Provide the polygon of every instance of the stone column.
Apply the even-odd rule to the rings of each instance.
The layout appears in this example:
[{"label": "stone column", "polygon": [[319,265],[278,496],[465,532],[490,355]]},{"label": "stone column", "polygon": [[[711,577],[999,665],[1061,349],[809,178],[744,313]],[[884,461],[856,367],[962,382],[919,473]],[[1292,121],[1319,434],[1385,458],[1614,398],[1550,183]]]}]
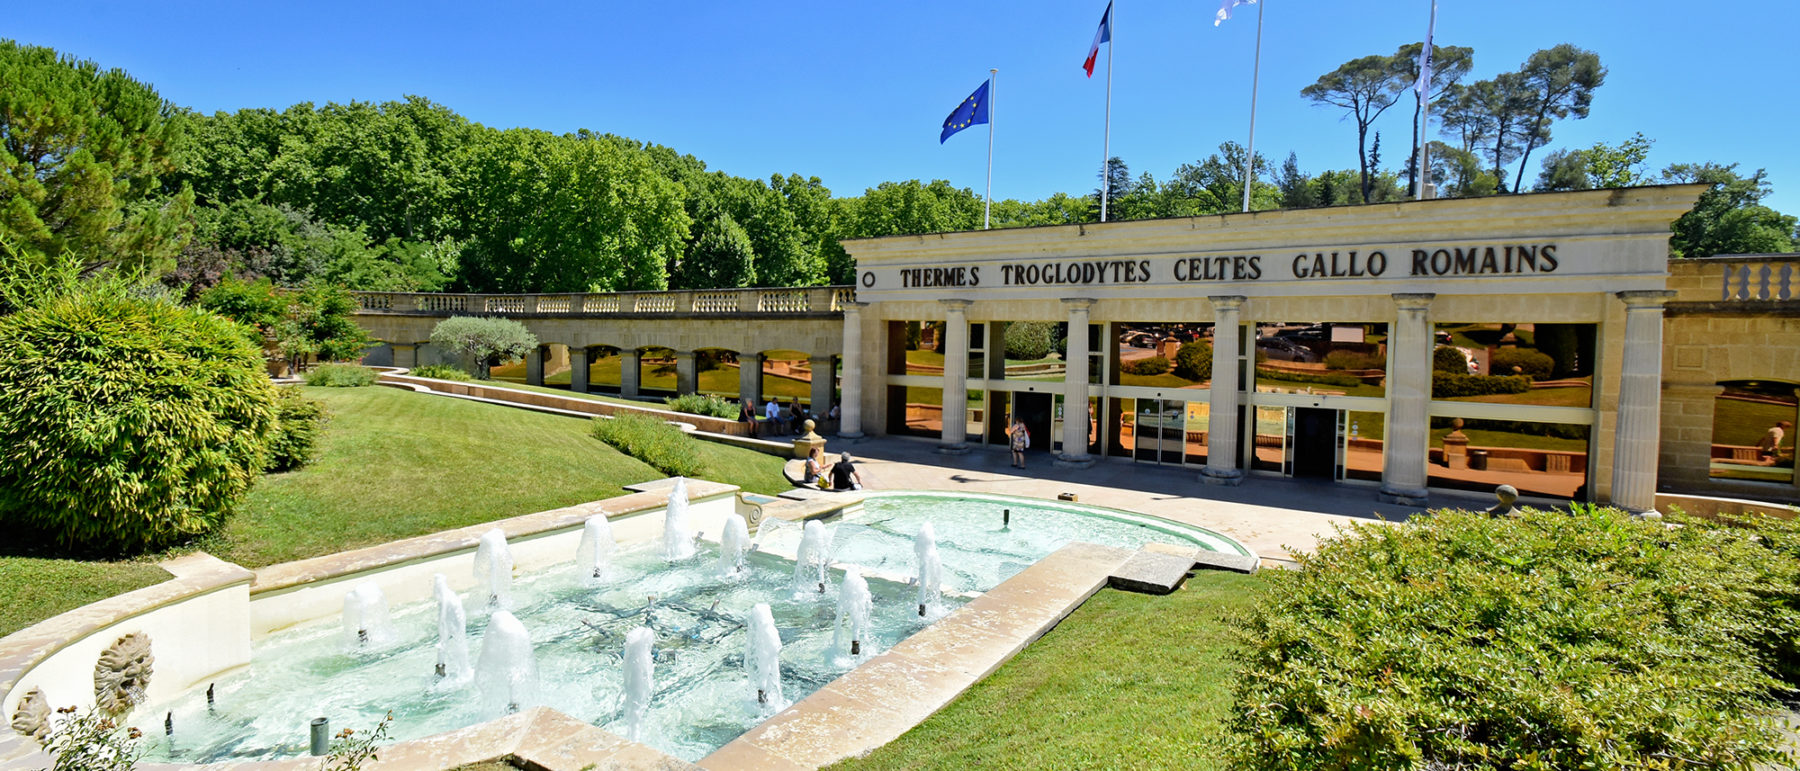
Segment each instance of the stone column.
[{"label": "stone column", "polygon": [[1214,310],[1214,325],[1207,443],[1208,459],[1201,473],[1201,480],[1209,484],[1236,486],[1241,483],[1245,473],[1238,467],[1239,402],[1238,376],[1240,351],[1241,310],[1246,298],[1242,296],[1210,296],[1209,300]]},{"label": "stone column", "polygon": [[392,366],[410,369],[417,366],[417,353],[418,345],[414,343],[390,343],[393,355]]},{"label": "stone column", "polygon": [[525,358],[526,368],[526,383],[535,386],[544,386],[544,366],[547,353],[547,346],[541,345],[526,354]]},{"label": "stone column", "polygon": [[738,357],[739,373],[739,393],[740,401],[748,400],[752,405],[759,405],[762,400],[762,375],[764,356],[759,353],[739,353]]},{"label": "stone column", "polygon": [[1093,465],[1093,459],[1088,452],[1089,420],[1089,314],[1095,300],[1088,298],[1065,298],[1061,301],[1068,313],[1068,329],[1064,356],[1065,366],[1063,422],[1063,453],[1053,462],[1058,466],[1083,468]]},{"label": "stone column", "polygon": [[862,385],[862,335],[860,311],[867,303],[847,302],[843,306],[844,329],[842,339],[842,388],[843,398],[838,436],[844,439],[857,439],[863,436],[861,429]]},{"label": "stone column", "polygon": [[834,399],[835,383],[835,358],[829,354],[824,356],[809,356],[809,362],[811,377],[811,413],[816,416],[822,416],[828,412]]},{"label": "stone column", "polygon": [[571,372],[571,391],[579,393],[584,393],[590,390],[589,378],[590,374],[590,349],[585,347],[569,346],[568,351],[569,364]]},{"label": "stone column", "polygon": [[944,326],[945,342],[941,420],[942,434],[938,452],[945,454],[965,454],[969,449],[966,443],[967,407],[967,370],[969,350],[969,333],[965,311],[972,301],[957,299],[942,299],[938,302],[945,307],[946,319]]},{"label": "stone column", "polygon": [[639,395],[641,379],[641,372],[640,351],[635,349],[629,349],[620,351],[621,367],[621,396],[628,398],[634,398]]},{"label": "stone column", "polygon": [[1429,453],[1429,407],[1431,384],[1433,337],[1429,310],[1435,294],[1393,294],[1398,314],[1389,339],[1388,388],[1389,411],[1386,419],[1382,479],[1379,496],[1382,501],[1422,507],[1428,500],[1426,464]]},{"label": "stone column", "polygon": [[679,395],[697,393],[697,378],[695,352],[691,351],[676,351],[674,355],[676,366],[676,393]]},{"label": "stone column", "polygon": [[1619,291],[1618,296],[1627,305],[1614,445],[1611,490],[1611,503],[1635,513],[1654,515],[1659,443],[1662,360],[1662,335],[1664,303],[1676,294],[1666,290]]}]

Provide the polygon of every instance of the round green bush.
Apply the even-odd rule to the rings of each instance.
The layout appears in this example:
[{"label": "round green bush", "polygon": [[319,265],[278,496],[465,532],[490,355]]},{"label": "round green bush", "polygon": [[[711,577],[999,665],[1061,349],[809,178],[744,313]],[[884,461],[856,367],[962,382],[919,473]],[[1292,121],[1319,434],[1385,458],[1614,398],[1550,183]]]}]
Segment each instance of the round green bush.
[{"label": "round green bush", "polygon": [[1177,351],[1174,364],[1174,373],[1184,379],[1198,382],[1210,379],[1212,372],[1212,345],[1208,342],[1196,341],[1182,344]]},{"label": "round green bush", "polygon": [[1433,357],[1433,371],[1461,374],[1467,374],[1468,370],[1467,358],[1460,349],[1450,346],[1440,346],[1434,348]]},{"label": "round green bush", "polygon": [[1145,358],[1125,362],[1121,365],[1121,369],[1128,374],[1147,376],[1161,375],[1170,370],[1170,362],[1163,356],[1152,356]]},{"label": "round green bush", "polygon": [[262,356],[243,326],[206,311],[105,291],[58,297],[0,319],[0,519],[73,551],[125,553],[169,545],[216,529],[267,464],[270,435],[277,425],[275,390],[265,374]]},{"label": "round green bush", "polygon": [[1013,322],[1006,325],[1004,334],[1005,350],[1005,358],[1019,360],[1036,360],[1048,357],[1053,348],[1055,324],[1036,322]]},{"label": "round green bush", "polygon": [[1519,374],[1527,376],[1534,380],[1544,380],[1549,379],[1556,366],[1556,362],[1549,356],[1536,350],[1523,348],[1498,348],[1493,351],[1490,363],[1490,372],[1494,374],[1506,375]]},{"label": "round green bush", "polygon": [[305,397],[297,387],[283,387],[278,389],[277,411],[278,415],[277,429],[271,434],[268,471],[277,472],[297,469],[310,461],[316,446],[318,438],[328,417],[324,403]]}]

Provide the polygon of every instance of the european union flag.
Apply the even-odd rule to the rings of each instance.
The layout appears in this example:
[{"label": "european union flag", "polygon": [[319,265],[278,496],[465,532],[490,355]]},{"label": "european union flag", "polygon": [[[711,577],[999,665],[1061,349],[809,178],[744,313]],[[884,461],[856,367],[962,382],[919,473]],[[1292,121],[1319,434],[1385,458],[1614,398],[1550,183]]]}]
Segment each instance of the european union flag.
[{"label": "european union flag", "polygon": [[954,134],[970,126],[989,122],[989,86],[991,81],[985,81],[945,119],[940,139],[940,145]]}]

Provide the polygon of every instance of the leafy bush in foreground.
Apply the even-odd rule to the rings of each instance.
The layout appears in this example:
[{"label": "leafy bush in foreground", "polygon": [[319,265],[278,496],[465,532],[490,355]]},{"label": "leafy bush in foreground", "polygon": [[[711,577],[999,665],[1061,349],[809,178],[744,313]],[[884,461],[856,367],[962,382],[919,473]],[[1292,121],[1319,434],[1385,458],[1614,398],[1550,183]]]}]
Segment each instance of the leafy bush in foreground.
[{"label": "leafy bush in foreground", "polygon": [[613,417],[596,417],[593,422],[592,433],[598,439],[670,476],[694,476],[700,472],[702,464],[694,439],[683,434],[680,429],[654,417],[636,413],[621,413]]},{"label": "leafy bush in foreground", "polygon": [[1800,631],[1792,606],[1800,560],[1758,541],[1754,530],[1692,524],[1675,530],[1612,510],[1581,506],[1575,513],[1531,512],[1510,521],[1447,511],[1407,526],[1361,525],[1339,532],[1296,570],[1273,576],[1255,608],[1244,617],[1231,750],[1239,766],[1250,768],[1503,769],[1737,767],[1780,760],[1778,737],[1767,718],[1779,673]]},{"label": "leafy bush in foreground", "polygon": [[378,381],[378,373],[370,368],[352,364],[330,363],[321,365],[305,373],[304,378],[307,385],[329,387],[361,387],[373,385]]},{"label": "leafy bush in foreground", "polygon": [[663,399],[666,405],[672,410],[685,413],[727,419],[735,419],[739,413],[739,407],[715,395],[707,394],[689,393]]},{"label": "leafy bush in foreground", "polygon": [[64,546],[84,551],[126,552],[161,547],[216,529],[267,465],[269,436],[276,426],[275,390],[264,372],[262,355],[241,325],[209,312],[112,292],[77,292],[0,318],[0,521],[23,526]]},{"label": "leafy bush in foreground", "polygon": [[454,366],[441,364],[434,364],[411,368],[409,374],[417,377],[465,382],[470,382],[474,380],[472,375]]},{"label": "leafy bush in foreground", "polygon": [[309,462],[328,416],[324,403],[305,397],[297,387],[278,388],[277,412],[278,420],[276,430],[271,434],[268,471],[279,472],[298,468]]}]

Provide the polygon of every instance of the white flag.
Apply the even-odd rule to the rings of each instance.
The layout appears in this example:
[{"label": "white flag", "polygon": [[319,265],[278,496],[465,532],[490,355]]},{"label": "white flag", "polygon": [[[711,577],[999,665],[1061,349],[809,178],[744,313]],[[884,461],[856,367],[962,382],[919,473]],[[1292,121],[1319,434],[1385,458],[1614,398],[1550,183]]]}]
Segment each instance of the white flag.
[{"label": "white flag", "polygon": [[1221,0],[1221,6],[1216,15],[1215,22],[1215,27],[1219,26],[1222,22],[1228,20],[1231,16],[1233,10],[1236,6],[1246,4],[1255,4],[1258,0]]},{"label": "white flag", "polygon": [[1420,100],[1428,98],[1429,94],[1432,66],[1433,40],[1435,23],[1436,2],[1434,0],[1427,34],[1419,58],[1419,78],[1415,85],[1415,90]]}]

